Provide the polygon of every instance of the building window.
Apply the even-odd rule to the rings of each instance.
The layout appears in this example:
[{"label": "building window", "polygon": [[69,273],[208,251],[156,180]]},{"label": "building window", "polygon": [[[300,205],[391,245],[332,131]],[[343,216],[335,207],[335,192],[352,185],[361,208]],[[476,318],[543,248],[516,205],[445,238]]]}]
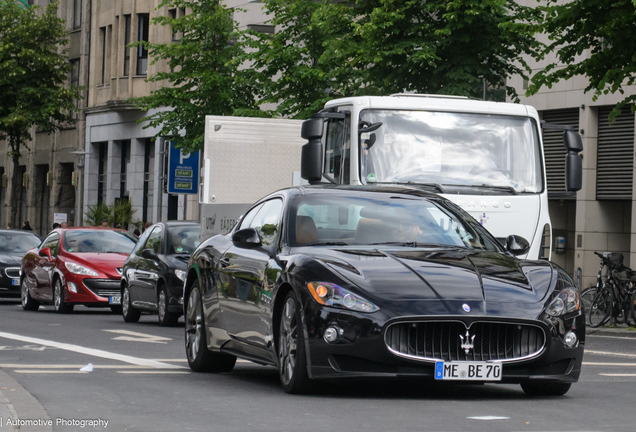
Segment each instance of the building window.
[{"label": "building window", "polygon": [[79,58],[70,60],[71,70],[71,74],[70,78],[71,80],[70,84],[75,87],[79,86],[79,81],[80,63],[80,59]]},{"label": "building window", "polygon": [[130,48],[127,46],[130,44],[131,20],[131,15],[124,15],[124,62],[123,64],[124,68],[123,72],[123,76],[129,76],[130,68]]},{"label": "building window", "polygon": [[106,188],[105,190],[106,180],[106,169],[107,157],[108,143],[104,142],[98,144],[99,149],[98,158],[98,182],[97,201],[98,205],[105,201],[105,196]]},{"label": "building window", "polygon": [[[170,19],[175,20],[177,17],[177,9],[172,9],[168,11]],[[173,28],[172,33],[172,41],[176,41],[178,40],[177,33]]]},{"label": "building window", "polygon": [[127,167],[130,162],[130,156],[131,140],[125,140],[121,142],[121,160],[120,171],[121,175],[120,180],[120,198],[124,198],[128,196],[127,191]]},{"label": "building window", "polygon": [[73,30],[80,29],[81,25],[82,13],[82,0],[73,0]]},{"label": "building window", "polygon": [[100,84],[104,85],[105,81],[105,76],[106,54],[106,27],[101,27],[99,30],[100,39],[101,45],[101,55],[102,53],[101,62],[101,77]]},{"label": "building window", "polygon": [[[137,75],[146,75],[148,66],[148,51],[146,46],[141,45],[138,47],[137,64]],[[149,14],[138,14],[138,41],[141,42],[143,41],[148,42],[149,20]]]}]

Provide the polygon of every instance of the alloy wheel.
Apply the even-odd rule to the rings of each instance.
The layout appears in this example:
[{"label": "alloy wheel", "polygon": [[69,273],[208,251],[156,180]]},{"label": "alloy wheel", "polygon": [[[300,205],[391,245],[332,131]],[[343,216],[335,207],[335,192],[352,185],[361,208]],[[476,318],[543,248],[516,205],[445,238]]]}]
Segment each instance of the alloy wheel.
[{"label": "alloy wheel", "polygon": [[287,385],[292,379],[295,372],[298,341],[298,326],[296,320],[296,308],[294,298],[288,298],[283,309],[283,314],[281,318],[281,323],[279,345],[279,360],[283,382]]},{"label": "alloy wheel", "polygon": [[193,289],[189,297],[187,314],[185,320],[186,342],[186,350],[189,360],[192,362],[196,360],[198,355],[201,337],[202,337],[202,317],[200,305],[200,295],[198,289]]},{"label": "alloy wheel", "polygon": [[21,281],[21,299],[23,308],[26,308],[28,303],[29,292],[28,287],[25,282],[23,278]]},{"label": "alloy wheel", "polygon": [[60,310],[62,292],[61,294],[61,284],[59,280],[59,279],[55,281],[55,286],[54,291],[55,289],[54,298],[54,304],[55,310]]},{"label": "alloy wheel", "polygon": [[158,306],[158,311],[159,319],[162,323],[165,319],[166,315],[166,304],[165,306],[166,298],[165,293],[163,289],[161,289],[159,293]]},{"label": "alloy wheel", "polygon": [[123,315],[128,315],[129,307],[129,301],[130,297],[128,287],[125,287],[124,290],[122,298],[122,309]]}]

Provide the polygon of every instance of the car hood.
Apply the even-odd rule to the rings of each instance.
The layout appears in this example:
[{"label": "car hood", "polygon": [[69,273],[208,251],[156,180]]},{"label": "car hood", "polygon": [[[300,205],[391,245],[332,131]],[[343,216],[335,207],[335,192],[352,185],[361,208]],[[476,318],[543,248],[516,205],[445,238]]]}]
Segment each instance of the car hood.
[{"label": "car hood", "polygon": [[353,248],[323,249],[310,254],[349,281],[372,295],[391,301],[430,300],[450,300],[535,303],[544,298],[553,283],[553,268],[548,262],[542,261],[518,260],[505,254],[456,248],[436,248],[409,249]]},{"label": "car hood", "polygon": [[0,255],[0,265],[2,266],[11,267],[15,266],[20,267],[23,255]]},{"label": "car hood", "polygon": [[77,253],[70,255],[68,260],[70,260],[79,264],[95,270],[101,273],[105,273],[110,278],[119,278],[121,277],[120,273],[115,269],[119,268],[120,270],[123,266],[125,261],[128,256],[127,254],[113,253]]}]

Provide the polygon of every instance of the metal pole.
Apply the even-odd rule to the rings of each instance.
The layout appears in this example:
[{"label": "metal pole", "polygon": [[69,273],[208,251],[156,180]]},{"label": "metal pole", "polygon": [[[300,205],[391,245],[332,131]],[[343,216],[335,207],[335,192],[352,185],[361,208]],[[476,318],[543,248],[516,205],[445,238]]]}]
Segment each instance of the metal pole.
[{"label": "metal pole", "polygon": [[159,160],[158,187],[158,195],[157,199],[158,215],[158,219],[154,222],[158,222],[162,220],[163,212],[163,204],[164,182],[164,173],[165,169],[164,167],[166,150],[165,152],[165,144],[167,141],[160,137],[160,147],[161,151],[159,152],[160,162]]}]

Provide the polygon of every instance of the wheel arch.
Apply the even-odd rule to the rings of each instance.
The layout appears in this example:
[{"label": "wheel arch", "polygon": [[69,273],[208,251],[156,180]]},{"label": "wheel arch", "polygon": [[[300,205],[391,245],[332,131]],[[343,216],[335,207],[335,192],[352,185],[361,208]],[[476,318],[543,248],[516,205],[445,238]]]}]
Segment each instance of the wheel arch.
[{"label": "wheel arch", "polygon": [[[284,305],[284,301],[286,297],[289,292],[294,290],[290,282],[285,281],[287,282],[283,282],[277,291],[274,302],[272,313],[272,330],[274,342],[274,346],[277,354],[279,349],[279,330],[282,311]],[[298,296],[298,293],[295,294]]]}]

